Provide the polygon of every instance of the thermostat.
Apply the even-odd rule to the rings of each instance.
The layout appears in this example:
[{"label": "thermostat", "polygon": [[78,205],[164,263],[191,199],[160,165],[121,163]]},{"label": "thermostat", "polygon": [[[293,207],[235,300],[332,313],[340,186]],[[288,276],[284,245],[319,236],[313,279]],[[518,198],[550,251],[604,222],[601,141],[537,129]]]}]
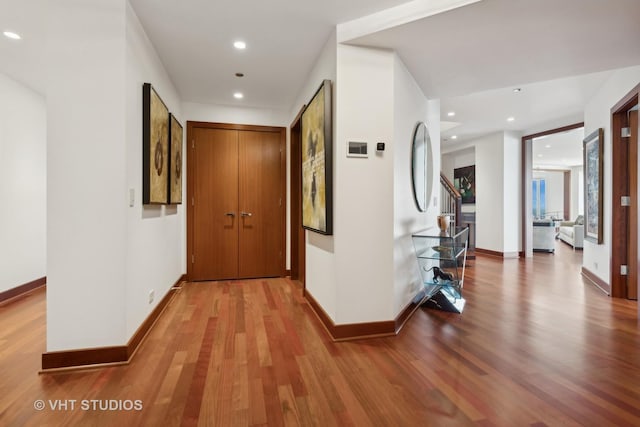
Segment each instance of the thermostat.
[{"label": "thermostat", "polygon": [[349,141],[347,145],[347,157],[368,157],[368,146],[367,142]]}]

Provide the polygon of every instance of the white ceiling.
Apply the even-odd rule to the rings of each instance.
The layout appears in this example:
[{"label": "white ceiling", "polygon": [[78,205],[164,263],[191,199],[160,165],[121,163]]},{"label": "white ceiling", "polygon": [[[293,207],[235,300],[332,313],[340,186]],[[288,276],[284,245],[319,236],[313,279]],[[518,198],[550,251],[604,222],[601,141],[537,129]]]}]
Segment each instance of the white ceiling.
[{"label": "white ceiling", "polygon": [[[609,70],[640,64],[640,0],[484,0],[473,4],[351,40],[352,44],[394,49],[414,76],[427,97],[441,99],[443,149],[450,151],[458,144],[498,131],[509,130],[529,134],[583,121],[585,104],[610,75]],[[448,111],[456,112],[454,119],[446,116]],[[518,95],[512,91],[517,87],[524,89]],[[513,122],[506,122],[507,117],[515,117]]]},{"label": "white ceiling", "polygon": [[[567,79],[569,77],[640,64],[640,0],[483,0],[476,3],[352,40],[352,43],[395,49],[429,98],[442,98],[443,111],[456,110],[458,127],[442,132],[445,139],[456,133],[460,141],[497,130],[543,130],[552,123],[558,126],[581,120],[584,103],[607,77],[606,73]],[[269,2],[242,0],[193,0],[180,2],[173,0],[129,0],[158,52],[183,101],[271,108],[289,111],[321,49],[336,25],[399,5],[408,4],[405,0],[361,0],[313,2],[309,0],[273,0]],[[0,30],[11,29],[22,34],[23,40],[15,42],[0,36],[0,71],[44,94],[45,69],[41,55],[45,43],[46,9],[56,4],[43,0],[0,0]],[[237,37],[245,40],[249,47],[240,53],[230,46]],[[445,0],[413,0],[412,5],[445,4]],[[245,92],[245,99],[238,101],[232,97],[233,91]],[[516,86],[524,89],[516,98],[511,90]],[[511,114],[517,120],[505,126],[505,120]],[[240,79],[234,76],[237,71],[246,75]]]},{"label": "white ceiling", "polygon": [[561,168],[565,169],[574,166],[579,166],[583,164],[583,140],[585,136],[583,127],[564,132],[557,133],[542,137],[534,138],[532,146],[533,160],[532,164],[534,169],[557,169]]},{"label": "white ceiling", "polygon": [[[584,106],[611,74],[611,71],[597,73],[489,90],[458,97],[441,99],[442,118],[448,122],[443,126],[442,137],[443,148],[447,149],[482,136],[502,130],[520,132],[527,135],[584,121]],[[451,118],[447,116],[447,112],[455,112],[455,117]],[[522,89],[518,94],[513,91],[516,87]],[[514,117],[513,123],[506,120],[510,117]],[[458,138],[453,140],[453,135]]]},{"label": "white ceiling", "polygon": [[[165,65],[183,100],[203,103],[240,105],[290,110],[315,62],[319,53],[337,24],[379,11],[405,2],[407,0],[326,0],[322,1],[302,0],[279,0],[263,1],[241,0],[198,0],[186,1],[164,0],[129,0]],[[237,51],[231,46],[235,39],[243,39],[247,44],[246,51]],[[235,100],[232,95],[236,91],[242,91],[246,96],[242,101]],[[244,78],[235,77],[236,71],[244,73]]]}]

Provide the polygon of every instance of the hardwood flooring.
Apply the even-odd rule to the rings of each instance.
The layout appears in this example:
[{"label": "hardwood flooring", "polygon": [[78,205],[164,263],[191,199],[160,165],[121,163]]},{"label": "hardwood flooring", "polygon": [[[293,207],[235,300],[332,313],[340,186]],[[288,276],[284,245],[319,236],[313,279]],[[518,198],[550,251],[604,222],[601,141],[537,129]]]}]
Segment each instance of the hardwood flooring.
[{"label": "hardwood flooring", "polygon": [[[468,269],[464,292],[468,303],[462,316],[420,308],[396,337],[333,343],[302,296],[300,285],[287,279],[250,280],[185,284],[169,305],[129,365],[72,372],[38,375],[41,354],[45,349],[45,293],[41,291],[0,308],[0,426],[112,426],[116,425],[173,426],[289,425],[416,426],[567,426],[640,426],[640,341],[636,302],[610,299],[580,276],[580,254],[559,242],[556,255],[537,254],[530,260],[504,260],[479,256]],[[142,410],[97,410],[81,408],[83,401],[130,406],[139,399]],[[59,400],[68,400],[66,410],[50,408]],[[33,401],[45,400],[45,410],[36,411]]]}]

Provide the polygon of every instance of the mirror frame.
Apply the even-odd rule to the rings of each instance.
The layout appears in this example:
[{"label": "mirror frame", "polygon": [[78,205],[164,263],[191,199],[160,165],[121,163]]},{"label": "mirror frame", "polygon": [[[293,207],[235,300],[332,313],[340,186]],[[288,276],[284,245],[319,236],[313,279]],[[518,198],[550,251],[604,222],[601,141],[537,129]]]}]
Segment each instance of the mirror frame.
[{"label": "mirror frame", "polygon": [[[416,124],[413,134],[411,156],[411,178],[414,201],[419,212],[427,212],[432,191],[432,181],[430,178],[433,169],[432,160],[432,148],[428,128],[424,122],[421,121]],[[416,150],[419,144],[423,144],[425,148],[424,151],[424,174],[418,178],[415,173],[419,173],[416,169]],[[417,192],[417,186],[416,184],[418,179],[424,182],[424,200],[419,200],[419,196]],[[419,132],[424,127],[424,138],[418,141]]]}]

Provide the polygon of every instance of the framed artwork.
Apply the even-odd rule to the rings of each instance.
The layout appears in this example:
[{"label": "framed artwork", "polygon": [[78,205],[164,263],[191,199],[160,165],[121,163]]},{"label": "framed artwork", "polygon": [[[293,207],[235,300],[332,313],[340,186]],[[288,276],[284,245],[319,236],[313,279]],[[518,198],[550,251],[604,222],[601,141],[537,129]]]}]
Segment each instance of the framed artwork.
[{"label": "framed artwork", "polygon": [[305,229],[327,235],[332,235],[332,104],[331,81],[325,79],[303,112],[301,129],[302,138],[302,224]]},{"label": "framed artwork", "polygon": [[584,212],[585,219],[584,224],[585,239],[594,243],[601,244],[603,240],[603,156],[604,134],[603,129],[599,128],[587,136],[583,141],[583,153],[584,159],[583,163],[584,173],[584,197],[585,201]]},{"label": "framed artwork", "polygon": [[168,200],[169,133],[168,129],[169,117],[169,111],[164,103],[150,83],[143,83],[143,204],[166,204]]},{"label": "framed artwork", "polygon": [[454,169],[454,185],[461,195],[462,200],[462,204],[475,204],[476,200],[475,177],[475,165]]},{"label": "framed artwork", "polygon": [[169,126],[169,149],[168,180],[169,178],[168,189],[169,192],[168,199],[169,204],[182,204],[182,176],[183,154],[183,128],[174,115],[170,113]]}]

